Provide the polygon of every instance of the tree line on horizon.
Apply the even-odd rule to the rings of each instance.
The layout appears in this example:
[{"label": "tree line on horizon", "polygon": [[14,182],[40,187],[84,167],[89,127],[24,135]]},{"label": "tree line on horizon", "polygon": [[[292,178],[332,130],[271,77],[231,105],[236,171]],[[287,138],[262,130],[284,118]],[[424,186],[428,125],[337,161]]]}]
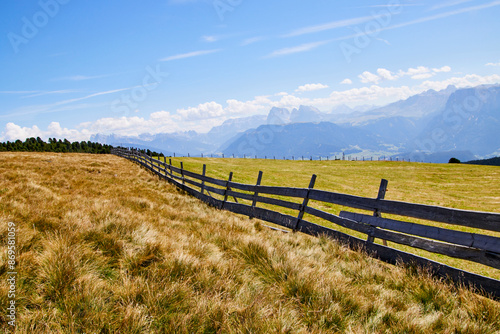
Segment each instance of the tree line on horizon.
[{"label": "tree line on horizon", "polygon": [[49,138],[48,143],[44,141],[39,137],[36,138],[32,137],[25,140],[26,141],[17,140],[13,142],[8,141],[0,143],[0,152],[4,151],[19,152],[45,152],[68,153],[80,153],[103,154],[109,154],[114,146],[89,141],[85,141],[77,142],[79,141],[71,142],[65,138],[64,140],[53,138]]},{"label": "tree line on horizon", "polygon": [[474,160],[466,162],[464,163],[466,164],[483,165],[496,166],[500,166],[500,157],[493,157],[493,158],[478,160]]}]

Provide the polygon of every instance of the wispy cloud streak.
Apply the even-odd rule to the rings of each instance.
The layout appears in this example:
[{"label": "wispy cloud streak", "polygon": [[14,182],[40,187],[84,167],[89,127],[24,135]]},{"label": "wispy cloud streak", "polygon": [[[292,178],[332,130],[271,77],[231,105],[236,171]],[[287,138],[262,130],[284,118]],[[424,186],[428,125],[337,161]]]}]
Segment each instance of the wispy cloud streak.
[{"label": "wispy cloud streak", "polygon": [[188,58],[201,56],[216,53],[221,51],[221,49],[215,49],[211,50],[203,50],[186,53],[174,55],[159,60],[161,61],[170,61],[184,59]]},{"label": "wispy cloud streak", "polygon": [[469,2],[473,1],[475,0],[451,0],[453,1],[448,1],[436,4],[430,8],[431,11],[434,10],[451,7],[454,6]]},{"label": "wispy cloud streak", "polygon": [[374,19],[377,16],[365,16],[363,17],[355,18],[343,20],[335,21],[329,23],[318,25],[303,28],[295,30],[290,33],[283,36],[284,37],[292,37],[324,31],[355,25],[367,22]]},{"label": "wispy cloud streak", "polygon": [[23,98],[30,98],[48,95],[65,94],[77,92],[76,90],[58,90],[56,91],[49,91],[39,92],[29,95],[21,97]]},{"label": "wispy cloud streak", "polygon": [[0,115],[0,118],[9,118],[14,116],[27,115],[59,111],[60,109],[53,110],[54,108],[66,105],[96,97],[111,94],[117,93],[123,91],[129,90],[136,87],[131,87],[127,88],[124,88],[106,91],[99,92],[87,95],[82,97],[71,99],[64,100],[55,102],[50,104],[38,105],[27,106],[20,111],[17,111],[13,113],[4,115]]},{"label": "wispy cloud streak", "polygon": [[[442,19],[461,14],[490,8],[495,7],[500,5],[500,0],[498,0],[486,4],[474,6],[469,7],[456,10],[434,15],[421,18],[398,24],[391,26],[385,27],[373,32],[374,33],[378,33],[384,31],[402,28],[413,25],[427,22],[435,20]],[[340,37],[335,39],[336,41],[354,38],[361,36],[366,34],[364,33],[358,33]]]},{"label": "wispy cloud streak", "polygon": [[331,42],[331,40],[324,40],[326,41],[321,41],[317,42],[302,44],[297,46],[280,49],[273,52],[265,57],[266,58],[271,58],[275,57],[288,55],[296,53],[305,52],[312,50],[320,46],[327,44]]},{"label": "wispy cloud streak", "polygon": [[109,77],[115,75],[113,74],[106,74],[102,75],[89,76],[85,75],[77,75],[65,77],[54,79],[54,81],[82,81],[95,79]]}]

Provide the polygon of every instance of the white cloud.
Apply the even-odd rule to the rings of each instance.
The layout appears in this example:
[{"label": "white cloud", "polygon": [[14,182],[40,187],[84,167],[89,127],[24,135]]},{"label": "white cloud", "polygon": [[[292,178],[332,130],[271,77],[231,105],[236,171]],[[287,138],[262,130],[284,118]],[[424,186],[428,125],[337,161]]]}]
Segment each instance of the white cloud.
[{"label": "white cloud", "polygon": [[351,79],[347,78],[345,79],[340,83],[342,84],[351,85],[353,83]]},{"label": "white cloud", "polygon": [[184,119],[189,121],[192,120],[199,120],[217,117],[220,117],[224,115],[224,111],[223,106],[213,101],[198,105],[197,107],[193,107],[185,109],[178,109],[176,113]]},{"label": "white cloud", "polygon": [[418,74],[411,76],[412,79],[417,80],[421,80],[430,78],[434,76],[434,73],[421,73],[423,74]]},{"label": "white cloud", "polygon": [[8,141],[23,140],[30,137],[41,137],[43,134],[41,130],[35,125],[31,128],[19,126],[9,121],[6,125],[4,130],[2,134],[2,141]]},{"label": "white cloud", "polygon": [[444,66],[440,68],[435,68],[431,70],[430,68],[424,66],[420,66],[416,68],[409,68],[407,72],[400,71],[401,75],[402,76],[407,75],[405,76],[410,76],[412,79],[417,80],[427,79],[433,77],[437,73],[446,72],[450,72],[452,68],[448,66]]},{"label": "white cloud", "polygon": [[99,119],[93,122],[87,122],[80,124],[77,128],[92,134],[102,133],[103,134],[111,134],[111,133],[124,136],[137,136],[144,133],[168,133],[183,130],[180,126],[181,121],[179,115],[172,115],[168,112],[164,111],[161,111],[150,114],[149,120],[139,116],[113,118],[111,117]]},{"label": "white cloud", "polygon": [[328,88],[329,87],[328,85],[324,85],[320,83],[316,84],[308,84],[301,86],[297,87],[299,88],[294,91],[298,92],[306,92],[319,90]]},{"label": "white cloud", "polygon": [[378,84],[379,81],[381,81],[381,77],[368,71],[366,71],[359,75],[358,76],[362,83],[373,83]]},{"label": "white cloud", "polygon": [[454,85],[458,88],[472,87],[485,84],[495,84],[500,83],[500,75],[481,76],[474,74],[466,75],[462,77],[454,77],[441,81],[426,81],[422,83],[419,87],[424,91],[429,89],[440,90],[444,89],[450,85]]},{"label": "white cloud", "polygon": [[181,54],[179,54],[160,59],[160,61],[168,61],[177,60],[194,57],[216,53],[222,51],[219,49],[214,49],[212,50],[203,50],[197,51]]},{"label": "white cloud", "polygon": [[485,64],[485,66],[491,66],[495,67],[496,66],[500,66],[500,62],[496,63],[494,63],[490,62],[490,63]]},{"label": "white cloud", "polygon": [[335,91],[331,93],[329,97],[323,101],[323,105],[328,105],[335,106],[335,105],[348,103],[353,104],[367,104],[365,103],[381,100],[396,100],[408,98],[416,92],[407,86],[395,87],[383,87],[376,85],[372,85],[368,87],[356,88],[343,91]]},{"label": "white cloud", "polygon": [[28,127],[22,127],[11,122],[6,124],[5,129],[2,134],[2,140],[7,141],[24,140],[31,137],[40,137],[45,140],[52,137],[61,138],[66,138],[72,141],[77,141],[88,140],[90,134],[88,130],[84,130],[80,131],[73,129],[62,128],[58,122],[53,122],[49,124],[46,131],[43,131],[35,125],[30,128]]},{"label": "white cloud", "polygon": [[281,99],[277,101],[274,101],[271,106],[273,107],[286,108],[295,108],[300,106],[301,105],[312,105],[311,101],[313,101],[311,99],[307,98],[302,98],[289,94],[281,97]]},{"label": "white cloud", "polygon": [[416,68],[409,68],[406,72],[400,71],[399,74],[401,76],[409,76],[413,79],[418,79],[419,76],[424,76],[431,73],[431,70],[428,68],[424,66],[419,66]]},{"label": "white cloud", "polygon": [[407,71],[399,70],[396,74],[387,69],[381,68],[377,69],[377,74],[372,73],[368,71],[363,72],[359,77],[362,83],[373,83],[377,84],[381,81],[390,80],[388,81],[393,81],[401,78],[407,76],[415,80],[421,80],[430,78],[434,76],[438,73],[451,71],[451,67],[447,66],[444,66],[440,68],[434,68],[431,70],[430,68],[423,66],[419,66],[415,68],[410,68],[409,67]]},{"label": "white cloud", "polygon": [[[253,100],[244,102],[232,99],[226,101],[227,104],[225,116],[232,116],[236,115],[241,116],[246,116],[266,113],[268,110],[268,106],[272,104],[272,100],[267,96],[257,96]],[[283,93],[286,95],[288,93]]]},{"label": "white cloud", "polygon": [[438,69],[434,68],[433,71],[437,73],[442,72],[449,72],[451,71],[451,67],[447,66],[444,66]]},{"label": "white cloud", "polygon": [[380,68],[376,70],[379,77],[385,80],[390,80],[392,81],[398,79],[398,76],[393,74],[392,72],[388,70],[383,68]]}]

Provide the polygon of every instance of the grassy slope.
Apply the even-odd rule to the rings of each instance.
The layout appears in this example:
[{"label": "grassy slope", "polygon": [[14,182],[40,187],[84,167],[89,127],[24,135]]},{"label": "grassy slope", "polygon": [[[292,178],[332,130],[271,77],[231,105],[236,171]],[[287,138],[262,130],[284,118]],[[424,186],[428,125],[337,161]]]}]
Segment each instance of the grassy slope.
[{"label": "grassy slope", "polygon": [[[282,333],[381,332],[406,333],[429,332],[492,333],[500,331],[500,304],[462,289],[456,289],[408,269],[391,266],[349,250],[330,240],[295,234],[282,234],[262,228],[259,222],[213,209],[185,195],[128,161],[112,156],[9,153],[1,153],[0,159],[0,235],[5,236],[8,220],[18,224],[18,272],[17,300],[19,333],[243,333]],[[7,304],[6,265],[6,238],[2,238],[0,248],[0,304]],[[7,327],[3,311],[0,315],[0,326],[3,332]],[[370,195],[377,187],[368,184]]]},{"label": "grassy slope", "polygon": [[[315,188],[365,197],[376,197],[381,178],[389,179],[389,184],[386,199],[441,206],[469,210],[500,212],[500,168],[493,166],[481,166],[454,164],[430,164],[399,162],[321,161],[289,161],[277,160],[176,158],[171,161],[178,167],[183,160],[185,169],[201,172],[203,162],[207,165],[207,175],[225,179],[230,171],[234,171],[233,180],[237,182],[255,184],[259,170],[264,171],[262,184],[298,187],[307,187],[312,173],[318,174]],[[472,262],[461,260],[408,247],[389,243],[393,247],[476,273],[500,279],[500,270]],[[403,219],[407,221],[470,232],[487,234],[500,237],[500,233],[485,231],[459,226],[455,226],[390,215],[382,215],[388,218]],[[342,210],[364,212],[335,205],[323,204],[311,202],[314,207],[337,214]],[[334,228],[365,239],[366,236],[307,215],[305,219]],[[278,209],[293,215],[298,214],[291,210]]]}]

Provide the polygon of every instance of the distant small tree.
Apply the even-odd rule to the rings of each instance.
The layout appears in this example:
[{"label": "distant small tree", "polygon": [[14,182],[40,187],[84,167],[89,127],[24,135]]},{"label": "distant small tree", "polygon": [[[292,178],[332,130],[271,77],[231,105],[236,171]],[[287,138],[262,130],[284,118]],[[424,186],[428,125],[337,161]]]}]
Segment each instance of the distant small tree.
[{"label": "distant small tree", "polygon": [[449,163],[460,163],[462,162],[458,159],[454,157],[452,157],[449,161]]}]

